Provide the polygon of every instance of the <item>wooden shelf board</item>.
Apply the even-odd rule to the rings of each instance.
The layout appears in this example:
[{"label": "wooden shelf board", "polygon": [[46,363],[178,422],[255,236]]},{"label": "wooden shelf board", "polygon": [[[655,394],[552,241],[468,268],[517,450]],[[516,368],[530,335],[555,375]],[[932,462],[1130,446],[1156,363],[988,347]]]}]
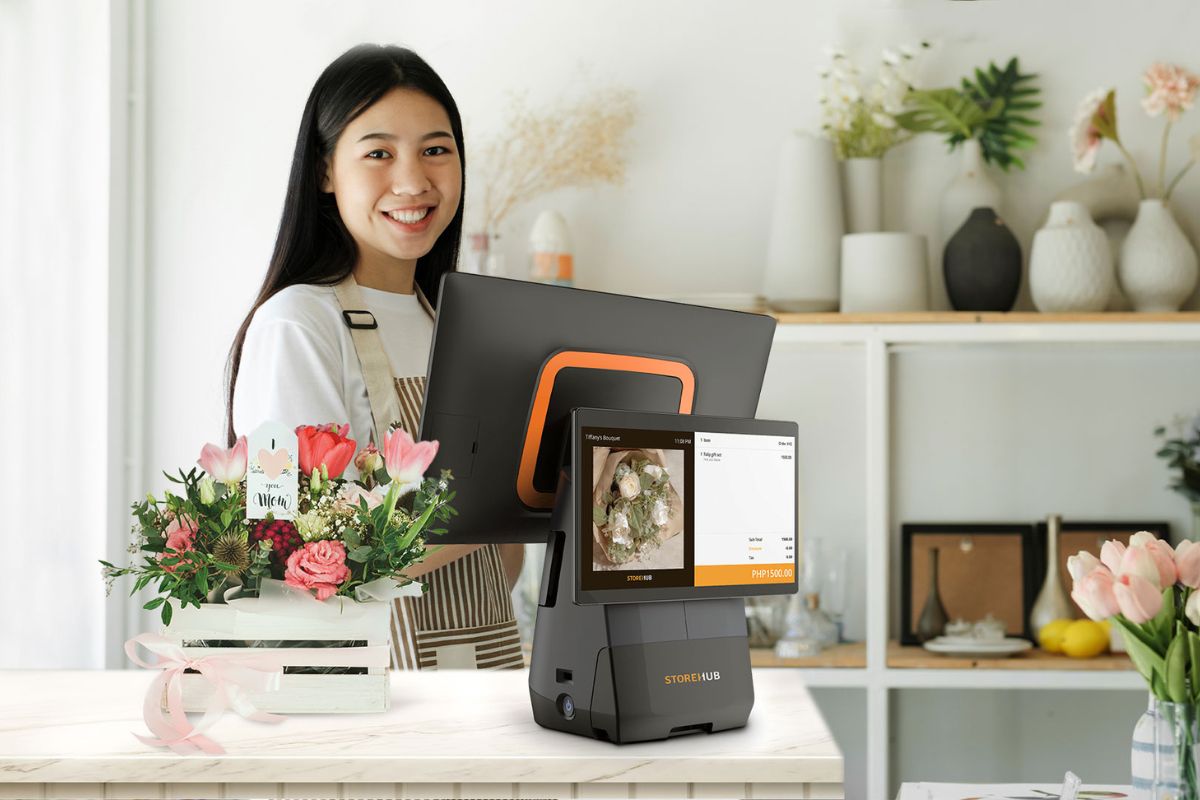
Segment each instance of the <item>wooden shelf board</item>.
[{"label": "wooden shelf board", "polygon": [[1001,312],[904,312],[882,313],[790,313],[774,312],[763,307],[752,311],[772,316],[781,324],[1003,324],[1140,323],[1200,323],[1200,311],[1159,313],[1113,312],[1078,313]]},{"label": "wooden shelf board", "polygon": [[817,656],[807,658],[785,659],[777,657],[771,648],[751,648],[751,663],[753,667],[814,668],[830,668],[861,669],[866,667],[866,647],[864,642],[839,644],[827,649]]},{"label": "wooden shelf board", "polygon": [[945,656],[932,653],[919,646],[903,646],[890,641],[887,656],[888,667],[894,669],[978,669],[1001,670],[1062,670],[1095,672],[1100,671],[1131,671],[1135,669],[1127,655],[1118,653],[1101,655],[1090,659],[1078,659],[1046,652],[1037,647],[1010,657],[993,659],[981,658],[961,658]]}]

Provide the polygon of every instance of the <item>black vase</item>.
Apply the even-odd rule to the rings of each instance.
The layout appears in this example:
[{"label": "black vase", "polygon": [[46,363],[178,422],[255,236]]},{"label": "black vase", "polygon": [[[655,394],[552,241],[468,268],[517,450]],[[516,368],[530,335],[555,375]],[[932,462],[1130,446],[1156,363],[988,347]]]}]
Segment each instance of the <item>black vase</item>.
[{"label": "black vase", "polygon": [[1019,291],[1022,269],[1022,256],[1020,246],[1016,238],[991,207],[978,207],[973,210],[967,220],[954,234],[945,245],[943,264],[947,292],[953,309],[963,311],[985,311],[1008,312],[1012,307]]}]

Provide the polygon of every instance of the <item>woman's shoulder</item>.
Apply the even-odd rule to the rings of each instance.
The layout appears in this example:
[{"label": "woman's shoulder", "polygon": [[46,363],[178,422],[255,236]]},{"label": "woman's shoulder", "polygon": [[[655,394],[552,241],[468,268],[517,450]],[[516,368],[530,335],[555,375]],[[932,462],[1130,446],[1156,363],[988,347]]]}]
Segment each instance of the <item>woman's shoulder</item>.
[{"label": "woman's shoulder", "polygon": [[332,286],[298,284],[283,288],[265,301],[255,312],[251,326],[263,326],[271,323],[290,322],[309,329],[314,332],[333,333],[339,329],[341,320],[340,309]]}]

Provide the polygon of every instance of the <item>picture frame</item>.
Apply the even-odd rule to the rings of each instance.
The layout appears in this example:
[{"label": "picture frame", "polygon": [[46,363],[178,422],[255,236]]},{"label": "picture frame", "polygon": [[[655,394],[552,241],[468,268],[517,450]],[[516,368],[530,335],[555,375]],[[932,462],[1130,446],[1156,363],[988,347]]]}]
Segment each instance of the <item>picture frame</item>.
[{"label": "picture frame", "polygon": [[918,645],[916,625],[929,590],[929,550],[938,549],[938,592],[950,620],[961,618],[974,622],[990,614],[1006,623],[1006,636],[1030,639],[1028,619],[1039,585],[1034,580],[1034,526],[1025,522],[1000,522],[996,523],[903,523],[901,527],[901,599],[900,642],[904,645]]},{"label": "picture frame", "polygon": [[[1066,593],[1071,592],[1073,581],[1067,569],[1067,562],[1070,557],[1084,550],[1098,557],[1104,540],[1116,539],[1126,545],[1134,533],[1147,530],[1158,538],[1169,541],[1170,523],[1163,521],[1077,521],[1065,519],[1061,522],[1058,553],[1060,583]],[[1035,586],[1040,587],[1045,580],[1047,552],[1047,522],[1043,520],[1035,523],[1033,544],[1034,550],[1033,559]],[[1086,616],[1073,602],[1074,618],[1081,619]]]}]

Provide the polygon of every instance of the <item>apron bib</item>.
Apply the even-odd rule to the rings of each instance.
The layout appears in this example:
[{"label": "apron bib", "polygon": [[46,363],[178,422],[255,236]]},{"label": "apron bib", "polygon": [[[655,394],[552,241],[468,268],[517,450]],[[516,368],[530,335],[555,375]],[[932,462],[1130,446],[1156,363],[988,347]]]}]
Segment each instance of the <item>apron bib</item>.
[{"label": "apron bib", "polygon": [[[421,579],[429,587],[419,598],[396,598],[392,608],[392,667],[398,669],[428,669],[451,668],[482,669],[520,668],[524,667],[520,641],[507,580],[496,544],[488,544],[449,564],[425,574]],[[362,367],[373,417],[376,446],[381,446],[384,434],[395,421],[415,439],[418,433],[426,380],[424,376],[393,377],[372,314],[367,310],[358,286],[352,275],[334,287]],[[432,309],[417,287],[421,304],[432,317]]]}]

